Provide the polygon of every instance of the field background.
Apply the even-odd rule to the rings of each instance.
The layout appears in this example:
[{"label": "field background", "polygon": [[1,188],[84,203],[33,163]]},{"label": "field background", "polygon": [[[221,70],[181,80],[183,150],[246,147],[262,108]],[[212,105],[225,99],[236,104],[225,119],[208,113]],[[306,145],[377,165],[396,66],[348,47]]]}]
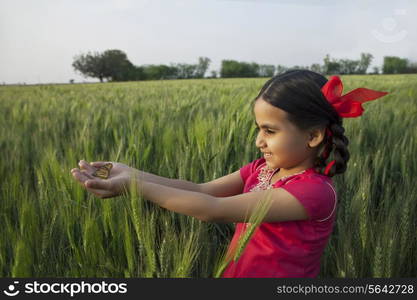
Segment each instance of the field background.
[{"label": "field background", "polygon": [[[89,161],[117,161],[157,175],[188,180],[198,183],[209,181],[237,170],[243,165],[259,157],[260,153],[255,146],[255,127],[250,103],[268,78],[182,80],[68,85],[0,86],[0,146],[1,152],[0,175],[0,277],[213,277],[216,262],[227,246],[234,231],[232,224],[206,223],[185,215],[170,212],[138,197],[123,197],[100,199],[82,189],[69,172],[82,159]],[[364,104],[365,112],[360,118],[343,119],[351,155],[346,174],[334,178],[339,197],[338,215],[333,234],[323,256],[320,277],[417,277],[417,183],[417,84],[417,75],[342,75],[345,93],[357,87],[364,87],[391,92],[387,96]]]}]

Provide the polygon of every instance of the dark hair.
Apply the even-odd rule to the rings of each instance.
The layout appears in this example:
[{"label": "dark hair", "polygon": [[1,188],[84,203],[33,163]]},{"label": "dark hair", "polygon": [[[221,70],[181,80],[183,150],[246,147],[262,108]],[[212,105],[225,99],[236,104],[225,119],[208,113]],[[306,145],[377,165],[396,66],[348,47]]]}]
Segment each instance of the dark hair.
[{"label": "dark hair", "polygon": [[337,174],[345,173],[350,155],[347,147],[349,143],[348,139],[344,134],[345,130],[343,126],[343,121],[331,104],[327,100],[321,91],[321,87],[327,82],[327,78],[322,75],[312,71],[301,69],[293,69],[277,75],[268,80],[262,88],[254,100],[254,102],[261,97],[267,102],[287,112],[289,121],[293,123],[298,129],[305,130],[319,128],[328,128],[332,133],[331,140],[327,134],[319,147],[318,155],[315,160],[314,166],[320,174],[324,174],[324,170],[328,162],[326,161],[332,152],[334,155],[335,163],[331,168],[327,176],[332,177]]}]

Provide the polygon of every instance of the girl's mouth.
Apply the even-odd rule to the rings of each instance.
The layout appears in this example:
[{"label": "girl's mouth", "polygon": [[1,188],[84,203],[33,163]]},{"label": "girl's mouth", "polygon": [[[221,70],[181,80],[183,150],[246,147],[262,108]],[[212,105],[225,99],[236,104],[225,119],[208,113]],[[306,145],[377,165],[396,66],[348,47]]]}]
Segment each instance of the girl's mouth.
[{"label": "girl's mouth", "polygon": [[273,155],[270,153],[264,153],[264,157],[269,157]]}]

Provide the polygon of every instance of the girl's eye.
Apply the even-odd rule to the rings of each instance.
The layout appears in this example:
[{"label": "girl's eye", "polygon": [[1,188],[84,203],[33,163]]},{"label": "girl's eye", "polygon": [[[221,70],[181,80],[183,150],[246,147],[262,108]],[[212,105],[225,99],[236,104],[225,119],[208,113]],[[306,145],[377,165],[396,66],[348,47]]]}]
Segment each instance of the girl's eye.
[{"label": "girl's eye", "polygon": [[[268,129],[266,129],[265,132],[267,134],[274,134],[274,131],[272,131]],[[257,125],[255,128],[256,131],[259,131],[260,129]]]}]

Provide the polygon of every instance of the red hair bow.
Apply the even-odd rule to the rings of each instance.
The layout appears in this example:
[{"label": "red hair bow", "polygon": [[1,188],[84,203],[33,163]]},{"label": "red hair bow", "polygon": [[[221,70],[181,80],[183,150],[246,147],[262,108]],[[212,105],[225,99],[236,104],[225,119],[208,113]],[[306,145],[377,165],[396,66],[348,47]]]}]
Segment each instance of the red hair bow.
[{"label": "red hair bow", "polygon": [[[362,115],[363,111],[362,103],[376,99],[386,95],[389,92],[383,92],[365,88],[357,88],[342,96],[343,86],[341,79],[337,76],[331,76],[329,80],[326,83],[321,89],[322,92],[327,100],[334,108],[337,112],[340,117],[345,118],[354,118]],[[334,159],[327,165],[324,173],[327,175],[335,161]],[[327,135],[331,138],[332,134],[331,130],[328,128],[326,128]]]},{"label": "red hair bow", "polygon": [[328,101],[335,109],[338,113],[340,117],[347,118],[353,118],[362,115],[363,111],[362,103],[376,99],[386,95],[389,92],[383,92],[369,89],[365,88],[358,88],[342,96],[343,86],[341,79],[337,76],[332,76],[321,89],[322,92]]}]

